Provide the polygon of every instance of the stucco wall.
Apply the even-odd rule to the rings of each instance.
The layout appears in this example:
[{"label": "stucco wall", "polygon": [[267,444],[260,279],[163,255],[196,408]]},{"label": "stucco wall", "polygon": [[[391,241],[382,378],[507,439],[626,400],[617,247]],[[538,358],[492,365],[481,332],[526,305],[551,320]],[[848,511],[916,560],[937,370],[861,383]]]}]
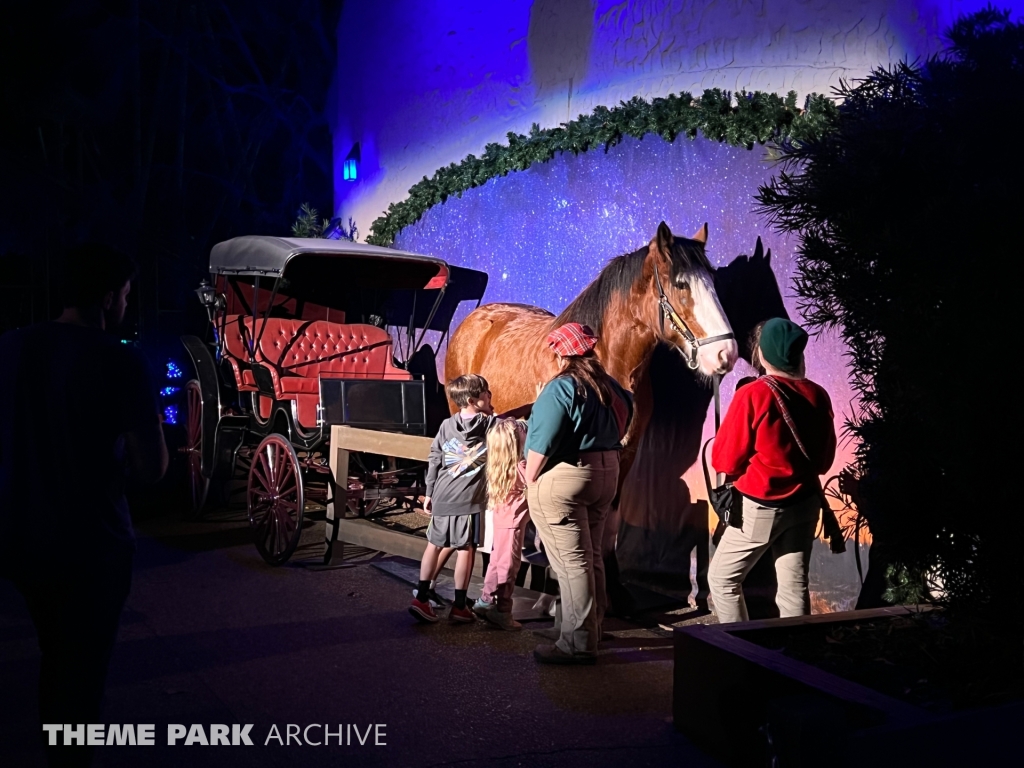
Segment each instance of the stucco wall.
[{"label": "stucco wall", "polygon": [[[860,78],[875,65],[928,56],[941,48],[940,33],[959,15],[986,5],[986,0],[549,0],[434,0],[346,0],[338,32],[337,113],[334,119],[335,175],[335,211],[355,218],[364,239],[372,221],[422,177],[504,138],[507,131],[526,132],[533,122],[549,128],[601,105],[612,105],[637,95],[647,98],[688,91],[698,96],[704,88],[827,94],[840,80]],[[353,183],[342,180],[342,162],[357,143],[360,156],[359,178]]]}]

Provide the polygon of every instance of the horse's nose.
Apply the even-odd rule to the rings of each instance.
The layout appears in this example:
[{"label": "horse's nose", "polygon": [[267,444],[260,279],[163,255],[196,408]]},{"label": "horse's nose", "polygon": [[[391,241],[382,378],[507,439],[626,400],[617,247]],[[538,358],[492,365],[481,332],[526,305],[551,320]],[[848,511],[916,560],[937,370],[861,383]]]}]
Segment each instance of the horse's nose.
[{"label": "horse's nose", "polygon": [[718,351],[717,360],[719,367],[719,371],[723,373],[728,373],[734,366],[738,357],[738,346],[734,341],[730,341]]},{"label": "horse's nose", "polygon": [[715,375],[724,375],[730,372],[735,365],[738,355],[738,348],[735,340],[721,340],[702,347],[699,352],[700,366],[703,373],[708,376]]}]

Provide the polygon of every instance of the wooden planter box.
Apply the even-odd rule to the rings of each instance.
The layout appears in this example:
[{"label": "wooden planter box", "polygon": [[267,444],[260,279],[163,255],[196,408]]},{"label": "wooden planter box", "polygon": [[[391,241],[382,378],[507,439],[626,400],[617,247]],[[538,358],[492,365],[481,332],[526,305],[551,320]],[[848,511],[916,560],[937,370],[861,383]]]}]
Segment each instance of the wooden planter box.
[{"label": "wooden planter box", "polygon": [[961,712],[942,717],[742,639],[743,632],[776,628],[789,631],[798,626],[831,625],[906,615],[909,609],[901,606],[878,609],[718,625],[694,625],[674,630],[674,658],[673,713],[675,727],[705,751],[728,765],[747,766],[777,765],[781,768],[796,766],[943,766],[1023,764],[1024,752],[1016,733],[1024,723],[1024,703]]}]

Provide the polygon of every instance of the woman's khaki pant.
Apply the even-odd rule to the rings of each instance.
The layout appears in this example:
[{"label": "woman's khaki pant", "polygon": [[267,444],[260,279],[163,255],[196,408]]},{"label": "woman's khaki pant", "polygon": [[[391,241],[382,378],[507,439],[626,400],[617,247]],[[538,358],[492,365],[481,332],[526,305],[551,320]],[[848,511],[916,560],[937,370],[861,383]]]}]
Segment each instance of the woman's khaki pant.
[{"label": "woman's khaki pant", "polygon": [[789,507],[779,508],[762,506],[744,497],[742,511],[742,528],[729,527],[725,531],[710,565],[708,580],[715,611],[720,623],[747,621],[748,615],[742,592],[742,583],[755,563],[770,549],[775,563],[778,585],[776,600],[782,618],[810,614],[808,567],[822,501],[817,495]]},{"label": "woman's khaki pant", "polygon": [[556,623],[561,632],[555,646],[567,654],[596,654],[606,603],[603,561],[600,550],[605,524],[618,485],[619,457],[617,450],[582,454],[577,465],[559,463],[543,474],[528,490],[530,514],[559,585],[560,608]]}]

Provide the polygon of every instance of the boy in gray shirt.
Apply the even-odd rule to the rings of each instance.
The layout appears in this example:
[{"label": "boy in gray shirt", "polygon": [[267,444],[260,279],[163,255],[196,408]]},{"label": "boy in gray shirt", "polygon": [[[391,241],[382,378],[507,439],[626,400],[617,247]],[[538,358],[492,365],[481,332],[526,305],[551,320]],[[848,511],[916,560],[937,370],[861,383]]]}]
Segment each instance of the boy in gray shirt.
[{"label": "boy in gray shirt", "polygon": [[409,608],[410,614],[420,621],[433,623],[439,620],[429,601],[430,584],[444,549],[457,549],[455,600],[449,614],[450,622],[471,623],[475,618],[465,603],[477,547],[480,542],[480,516],[486,507],[486,434],[495,421],[488,383],[482,376],[467,373],[446,384],[446,394],[461,410],[442,423],[432,444],[428,461],[424,510],[431,517],[416,596]]}]

